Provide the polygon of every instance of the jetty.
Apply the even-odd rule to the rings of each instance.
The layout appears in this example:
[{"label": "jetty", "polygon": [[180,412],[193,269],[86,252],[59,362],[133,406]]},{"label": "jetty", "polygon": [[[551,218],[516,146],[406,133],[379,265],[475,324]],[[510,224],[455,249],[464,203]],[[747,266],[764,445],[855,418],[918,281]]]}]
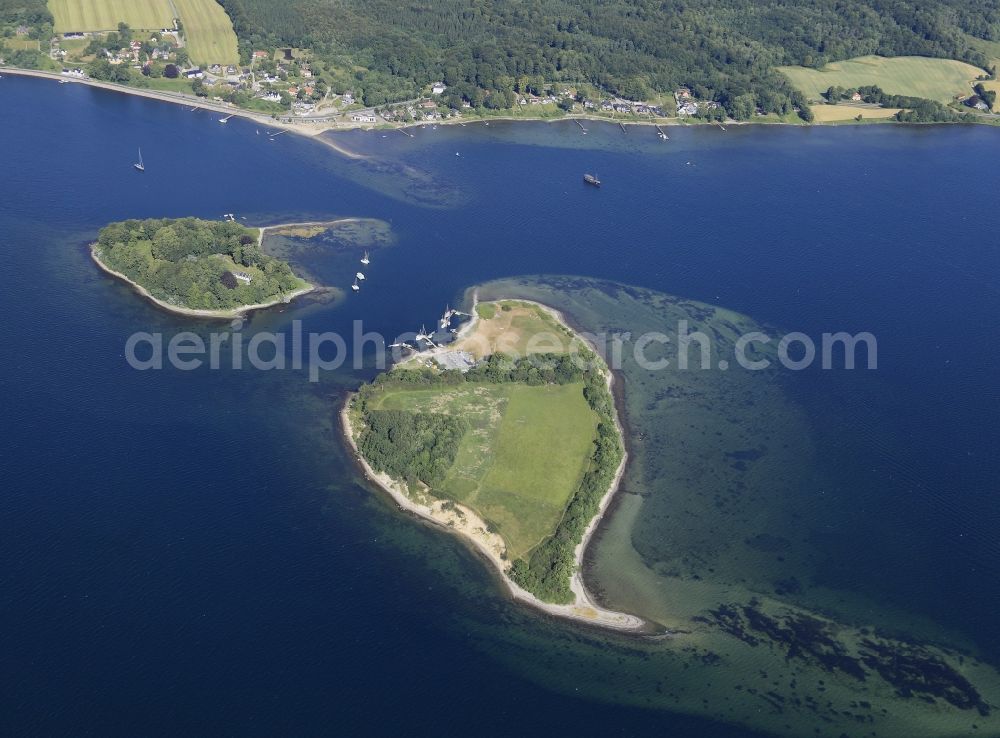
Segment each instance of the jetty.
[{"label": "jetty", "polygon": [[620,121],[619,120],[619,125],[622,131],[627,134],[628,132],[626,128],[622,122]]},{"label": "jetty", "polygon": [[405,135],[411,138],[414,138],[413,134],[412,134],[403,128],[399,128],[396,130],[398,130]]},{"label": "jetty", "polygon": [[580,120],[576,120],[576,121],[583,133],[584,134],[588,133],[586,128],[585,128],[583,124]]},{"label": "jetty", "polygon": [[669,137],[659,124],[656,124],[655,127],[659,137],[663,140],[669,140]]}]

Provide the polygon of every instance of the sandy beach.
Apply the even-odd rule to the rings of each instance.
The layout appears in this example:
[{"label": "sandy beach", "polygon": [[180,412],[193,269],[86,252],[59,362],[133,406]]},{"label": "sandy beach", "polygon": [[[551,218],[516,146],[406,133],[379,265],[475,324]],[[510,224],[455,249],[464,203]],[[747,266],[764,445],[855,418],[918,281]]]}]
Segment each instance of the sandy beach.
[{"label": "sandy beach", "polygon": [[[460,504],[445,506],[443,502],[424,494],[422,500],[413,499],[404,485],[373,469],[359,452],[349,411],[353,393],[345,401],[340,414],[344,435],[368,480],[390,495],[401,508],[461,536],[488,559],[499,573],[506,588],[514,599],[555,616],[621,632],[646,633],[655,629],[654,625],[634,615],[607,609],[598,604],[587,589],[582,575],[584,552],[619,487],[627,462],[623,429],[615,407],[614,418],[623,446],[622,458],[612,482],[602,498],[598,513],[591,521],[574,553],[575,568],[570,587],[575,597],[574,603],[562,605],[543,602],[514,582],[506,573],[511,563],[504,555],[506,547],[501,536],[488,532],[486,522],[472,510]],[[463,326],[459,337],[470,334],[479,319],[475,307],[478,302],[478,293],[473,293],[472,319]],[[559,312],[543,304],[526,300],[517,300],[535,305],[545,310],[564,327],[571,330]],[[612,391],[614,376],[610,369],[604,367],[608,390]],[[432,350],[414,356],[428,358],[437,352]]]},{"label": "sandy beach", "polygon": [[4,74],[25,76],[83,85],[189,107],[196,107],[200,109],[251,120],[270,129],[281,130],[311,138],[344,156],[351,159],[368,158],[319,135],[329,130],[338,130],[339,126],[324,124],[312,124],[305,122],[298,124],[283,123],[266,114],[247,110],[225,103],[218,103],[190,94],[143,89],[109,82],[67,76],[59,73],[8,67],[0,67]]}]

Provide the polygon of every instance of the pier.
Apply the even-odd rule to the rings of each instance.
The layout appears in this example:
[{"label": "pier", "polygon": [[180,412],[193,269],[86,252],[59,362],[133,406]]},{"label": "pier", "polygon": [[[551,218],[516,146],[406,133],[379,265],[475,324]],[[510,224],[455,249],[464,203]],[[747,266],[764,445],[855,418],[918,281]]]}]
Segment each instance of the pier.
[{"label": "pier", "polygon": [[585,128],[583,124],[580,120],[576,120],[577,123],[584,134],[588,133],[586,128]]}]

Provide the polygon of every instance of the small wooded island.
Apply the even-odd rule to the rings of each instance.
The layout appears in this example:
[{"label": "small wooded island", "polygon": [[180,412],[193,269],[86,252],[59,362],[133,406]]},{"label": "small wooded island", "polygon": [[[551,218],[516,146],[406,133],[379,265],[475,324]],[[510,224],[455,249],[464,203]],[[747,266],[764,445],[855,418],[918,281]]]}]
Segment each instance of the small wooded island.
[{"label": "small wooded island", "polygon": [[312,290],[313,286],[296,276],[287,263],[262,251],[263,229],[249,228],[232,221],[210,221],[194,218],[130,220],[110,224],[101,230],[97,242],[90,247],[93,258],[104,270],[130,283],[141,293],[163,308],[176,312],[203,317],[232,318],[249,310],[263,308],[285,302]]},{"label": "small wooded island", "polygon": [[646,624],[639,618],[595,605],[582,583],[581,568],[584,548],[617,487],[626,457],[610,387],[612,376],[601,358],[548,307],[525,301],[477,303],[472,318],[452,344],[415,354],[359,389],[343,410],[345,432],[367,473],[403,507],[465,536],[497,566],[514,596],[552,613],[616,629],[635,630]]}]

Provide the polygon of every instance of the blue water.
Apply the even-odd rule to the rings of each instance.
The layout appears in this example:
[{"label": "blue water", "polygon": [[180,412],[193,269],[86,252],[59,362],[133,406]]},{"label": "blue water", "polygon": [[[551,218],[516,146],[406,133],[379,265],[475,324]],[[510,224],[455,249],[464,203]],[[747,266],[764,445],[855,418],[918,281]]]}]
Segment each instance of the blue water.
[{"label": "blue water", "polygon": [[[496,665],[457,624],[456,611],[493,609],[511,627],[532,627],[532,620],[501,602],[484,567],[455,542],[415,524],[360,486],[337,441],[333,415],[338,392],[371,372],[342,373],[315,386],[288,372],[134,372],[121,356],[132,331],[207,330],[209,326],[163,314],[93,268],[84,245],[108,221],[134,217],[239,214],[255,224],[356,214],[390,222],[397,240],[372,266],[364,291],[342,305],[302,314],[306,330],[348,330],[353,318],[391,336],[430,321],[469,284],[516,274],[570,273],[608,278],[722,305],[791,331],[871,331],[880,339],[878,372],[806,372],[795,387],[814,420],[829,520],[814,530],[822,582],[927,616],[973,640],[995,662],[1000,662],[1000,543],[997,367],[998,242],[992,217],[1000,190],[1000,135],[985,128],[681,129],[665,144],[644,133],[592,125],[585,149],[576,124],[421,129],[414,136],[353,132],[336,140],[413,172],[347,161],[313,142],[288,134],[269,141],[257,125],[101,91],[5,76],[3,85],[0,221],[0,311],[5,351],[0,376],[3,487],[0,496],[0,727],[6,732],[330,732],[442,734],[442,714],[493,735],[530,716],[528,732],[750,736],[694,718],[601,705],[550,691]],[[606,184],[599,192],[580,184],[582,171],[597,171]],[[130,165],[140,144],[148,171],[139,176]],[[249,329],[282,319],[257,316]]]}]

